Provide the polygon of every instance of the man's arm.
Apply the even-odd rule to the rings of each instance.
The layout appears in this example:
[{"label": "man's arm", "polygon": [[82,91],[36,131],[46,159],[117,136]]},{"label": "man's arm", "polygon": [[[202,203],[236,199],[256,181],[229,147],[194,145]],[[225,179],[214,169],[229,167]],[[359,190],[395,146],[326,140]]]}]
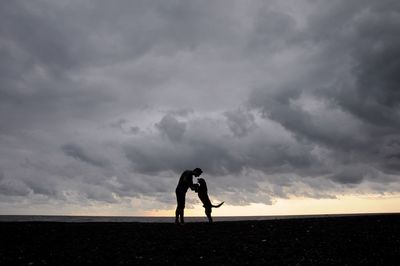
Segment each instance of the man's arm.
[{"label": "man's arm", "polygon": [[197,194],[200,185],[196,183],[197,184],[194,184],[190,187],[192,191],[193,189]]},{"label": "man's arm", "polygon": [[193,190],[197,192],[199,185],[197,184],[193,184],[193,175],[191,174],[189,175],[187,175],[186,178],[187,183],[190,189],[193,191]]}]

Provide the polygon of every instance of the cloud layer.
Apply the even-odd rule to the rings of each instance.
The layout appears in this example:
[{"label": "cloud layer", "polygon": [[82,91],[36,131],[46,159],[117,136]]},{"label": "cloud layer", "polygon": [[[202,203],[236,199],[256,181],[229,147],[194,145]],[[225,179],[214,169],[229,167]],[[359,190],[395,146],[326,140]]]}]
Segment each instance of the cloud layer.
[{"label": "cloud layer", "polygon": [[0,203],[3,207],[76,204],[82,206],[109,204],[127,205],[139,202],[141,210],[172,208],[175,204],[173,192],[180,173],[186,169],[201,167],[213,194],[233,205],[256,203],[271,204],[275,199],[296,196],[331,198],[339,194],[400,193],[400,78],[400,4],[393,0],[373,1],[253,1],[249,3],[241,1],[74,1],[44,1],[4,1],[0,3],[0,158]]}]

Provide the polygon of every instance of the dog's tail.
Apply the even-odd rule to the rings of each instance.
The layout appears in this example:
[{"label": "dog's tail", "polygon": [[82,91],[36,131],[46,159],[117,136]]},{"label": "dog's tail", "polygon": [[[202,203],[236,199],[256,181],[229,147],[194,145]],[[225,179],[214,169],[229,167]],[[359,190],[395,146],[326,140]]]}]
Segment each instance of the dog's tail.
[{"label": "dog's tail", "polygon": [[221,203],[217,205],[212,205],[212,207],[217,208],[218,208],[224,204],[224,202]]}]

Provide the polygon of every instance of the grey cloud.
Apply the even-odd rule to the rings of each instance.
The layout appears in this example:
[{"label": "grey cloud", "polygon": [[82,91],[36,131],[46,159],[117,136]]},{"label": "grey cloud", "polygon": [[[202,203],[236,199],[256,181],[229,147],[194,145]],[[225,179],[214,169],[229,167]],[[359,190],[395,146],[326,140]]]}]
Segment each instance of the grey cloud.
[{"label": "grey cloud", "polygon": [[[278,122],[288,130],[295,133],[299,137],[304,137],[314,142],[338,149],[344,149],[344,150],[361,148],[367,145],[364,139],[360,137],[362,126],[350,116],[338,110],[332,109],[329,104],[325,104],[326,100],[319,97],[315,99],[324,105],[321,109],[314,112],[307,111],[300,106],[292,103],[300,99],[300,90],[295,92],[291,89],[284,88],[271,92],[265,92],[261,90],[254,90],[251,100],[251,104],[256,107],[262,107],[263,116],[274,120]],[[340,121],[343,127],[347,127],[347,130],[342,130],[336,126],[336,121]]]},{"label": "grey cloud", "polygon": [[76,159],[94,166],[101,167],[106,167],[110,166],[111,163],[107,159],[97,155],[89,155],[82,147],[75,144],[69,143],[70,144],[66,144],[61,147],[62,151],[67,155],[72,157]]},{"label": "grey cloud", "polygon": [[[231,16],[220,17],[220,3],[213,6],[199,4],[194,1],[136,1],[132,2],[120,1],[116,4],[102,1],[63,4],[62,1],[41,1],[33,4],[25,1],[5,1],[0,4],[0,37],[1,41],[0,64],[0,103],[2,111],[0,130],[5,131],[18,130],[22,125],[29,129],[61,120],[78,119],[86,118],[95,121],[114,118],[116,114],[124,113],[162,102],[160,93],[170,82],[180,77],[173,77],[179,69],[180,52],[185,51],[189,54],[196,54],[195,49],[205,43],[219,46],[226,42],[225,37],[232,38],[234,27],[225,30],[232,23]],[[165,91],[167,95],[176,93],[172,88]],[[137,127],[127,132],[137,133]]]},{"label": "grey cloud", "polygon": [[23,182],[20,180],[10,178],[6,178],[2,172],[0,172],[0,194],[1,194],[9,196],[28,196],[31,191],[29,187]]},{"label": "grey cloud", "polygon": [[47,176],[46,177],[42,177],[34,175],[29,178],[30,179],[25,179],[24,183],[25,182],[27,186],[31,189],[34,194],[38,195],[42,195],[51,198],[58,198],[59,194],[58,182],[52,178]]},{"label": "grey cloud", "polygon": [[140,128],[141,127],[129,125],[132,124],[127,120],[123,118],[120,119],[114,122],[110,123],[110,127],[118,129],[122,132],[128,134],[137,134],[140,132]]},{"label": "grey cloud", "polygon": [[183,150],[173,146],[167,145],[160,145],[149,143],[138,143],[135,145],[131,145],[124,147],[124,152],[127,159],[132,163],[133,171],[141,173],[150,174],[156,174],[162,171],[171,170],[177,172],[193,164],[189,158],[187,153]]},{"label": "grey cloud", "polygon": [[250,131],[256,127],[255,119],[253,114],[249,112],[242,110],[239,109],[235,111],[229,111],[225,112],[225,115],[227,119],[228,125],[231,130],[235,136],[239,137],[246,136]]},{"label": "grey cloud", "polygon": [[155,173],[169,170],[179,173],[182,169],[200,167],[206,172],[212,175],[238,175],[247,168],[260,170],[269,173],[278,173],[294,171],[302,175],[313,175],[321,173],[321,162],[312,152],[312,145],[298,144],[292,139],[289,144],[284,139],[274,141],[265,137],[259,128],[254,129],[254,135],[240,138],[226,136],[228,129],[228,125],[223,123],[224,120],[200,120],[194,119],[187,122],[187,128],[184,139],[179,142],[164,142],[155,135],[126,144],[124,150],[127,158],[132,164],[134,171],[146,173]]},{"label": "grey cloud", "polygon": [[84,191],[86,198],[93,200],[102,201],[100,202],[116,203],[118,202],[118,198],[116,198],[115,194],[114,194],[109,190],[108,190],[101,186],[86,186],[86,188],[83,188],[82,191]]},{"label": "grey cloud", "polygon": [[195,112],[194,111],[192,108],[180,108],[182,109],[177,109],[169,110],[167,113],[173,116],[187,117],[189,115]]},{"label": "grey cloud", "polygon": [[65,33],[65,28],[62,28],[57,22],[60,18],[55,15],[48,6],[40,3],[36,7],[47,13],[46,17],[42,16],[31,3],[23,1],[4,1],[1,5],[1,22],[0,31],[3,41],[7,41],[10,44],[2,47],[11,52],[11,56],[15,56],[19,55],[18,60],[11,65],[15,66],[16,64],[27,63],[29,67],[33,64],[41,64],[49,67],[49,70],[56,71],[65,68],[71,67],[75,64],[74,59],[72,52],[74,50],[71,44],[67,45],[67,41]]},{"label": "grey cloud", "polygon": [[297,30],[296,27],[296,23],[293,17],[286,13],[272,10],[268,10],[268,8],[260,10],[254,25],[252,37],[248,45],[250,52],[258,55],[262,54],[266,52],[271,53],[287,48],[289,46],[293,45],[293,42],[297,42],[296,37]]},{"label": "grey cloud", "polygon": [[[3,21],[1,29],[2,34],[13,40],[35,60],[49,67],[63,68],[82,67],[88,64],[101,64],[119,61],[128,58],[142,56],[152,49],[167,50],[191,49],[200,43],[220,36],[222,24],[213,22],[220,20],[218,12],[213,12],[213,7],[197,3],[196,1],[137,1],[133,2],[125,1],[118,1],[118,4],[112,4],[107,1],[100,0],[94,2],[86,1],[80,4],[72,3],[68,5],[61,4],[57,1],[49,2],[43,1],[34,4],[29,2],[22,1],[2,2],[2,15]],[[20,23],[12,23],[16,21]]]},{"label": "grey cloud", "polygon": [[122,118],[117,121],[111,123],[110,126],[114,128],[117,128],[122,129],[123,125],[127,123],[128,121],[126,119]]},{"label": "grey cloud", "polygon": [[138,134],[140,132],[140,128],[136,126],[132,126],[129,128],[129,132],[132,134]]},{"label": "grey cloud", "polygon": [[353,167],[346,167],[338,173],[331,177],[333,181],[344,184],[360,184],[363,180],[365,175],[365,171],[359,167],[355,166]]},{"label": "grey cloud", "polygon": [[[137,141],[133,143],[128,143],[124,149],[127,158],[132,164],[135,171],[146,173],[155,173],[170,170],[178,174],[183,169],[189,169],[197,167],[201,167],[211,173],[217,173],[226,174],[239,171],[242,166],[236,163],[234,155],[230,153],[228,149],[219,143],[217,143],[218,139],[212,139],[217,136],[209,135],[214,124],[209,121],[196,121],[188,125],[184,123],[180,124],[176,119],[169,115],[165,115],[157,126],[164,133],[173,141],[168,143],[157,138],[157,135],[148,136],[147,139]],[[199,127],[206,135],[198,135],[195,126]],[[186,137],[182,138],[184,132]]]},{"label": "grey cloud", "polygon": [[182,140],[183,137],[186,129],[186,125],[184,122],[180,122],[173,116],[168,114],[163,117],[159,123],[156,123],[156,127],[172,141],[178,141]]}]

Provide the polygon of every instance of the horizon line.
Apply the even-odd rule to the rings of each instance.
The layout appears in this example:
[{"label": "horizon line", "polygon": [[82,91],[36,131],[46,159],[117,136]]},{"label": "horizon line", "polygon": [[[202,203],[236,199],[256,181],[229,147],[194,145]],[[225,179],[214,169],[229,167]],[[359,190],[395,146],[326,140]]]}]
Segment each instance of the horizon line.
[{"label": "horizon line", "polygon": [[[226,218],[233,217],[288,217],[317,216],[345,216],[368,215],[387,215],[400,214],[400,212],[368,212],[346,213],[327,213],[319,214],[321,213],[315,214],[292,214],[276,215],[272,214],[268,215],[229,215],[213,216],[216,217]],[[53,217],[61,216],[68,217],[117,217],[130,218],[128,217],[137,218],[167,218],[174,217],[173,215],[167,216],[155,216],[135,215],[137,216],[131,215],[83,215],[65,214],[67,215],[61,214],[0,214],[0,216],[30,216]],[[205,216],[185,216],[185,218],[196,218],[203,217]]]}]

